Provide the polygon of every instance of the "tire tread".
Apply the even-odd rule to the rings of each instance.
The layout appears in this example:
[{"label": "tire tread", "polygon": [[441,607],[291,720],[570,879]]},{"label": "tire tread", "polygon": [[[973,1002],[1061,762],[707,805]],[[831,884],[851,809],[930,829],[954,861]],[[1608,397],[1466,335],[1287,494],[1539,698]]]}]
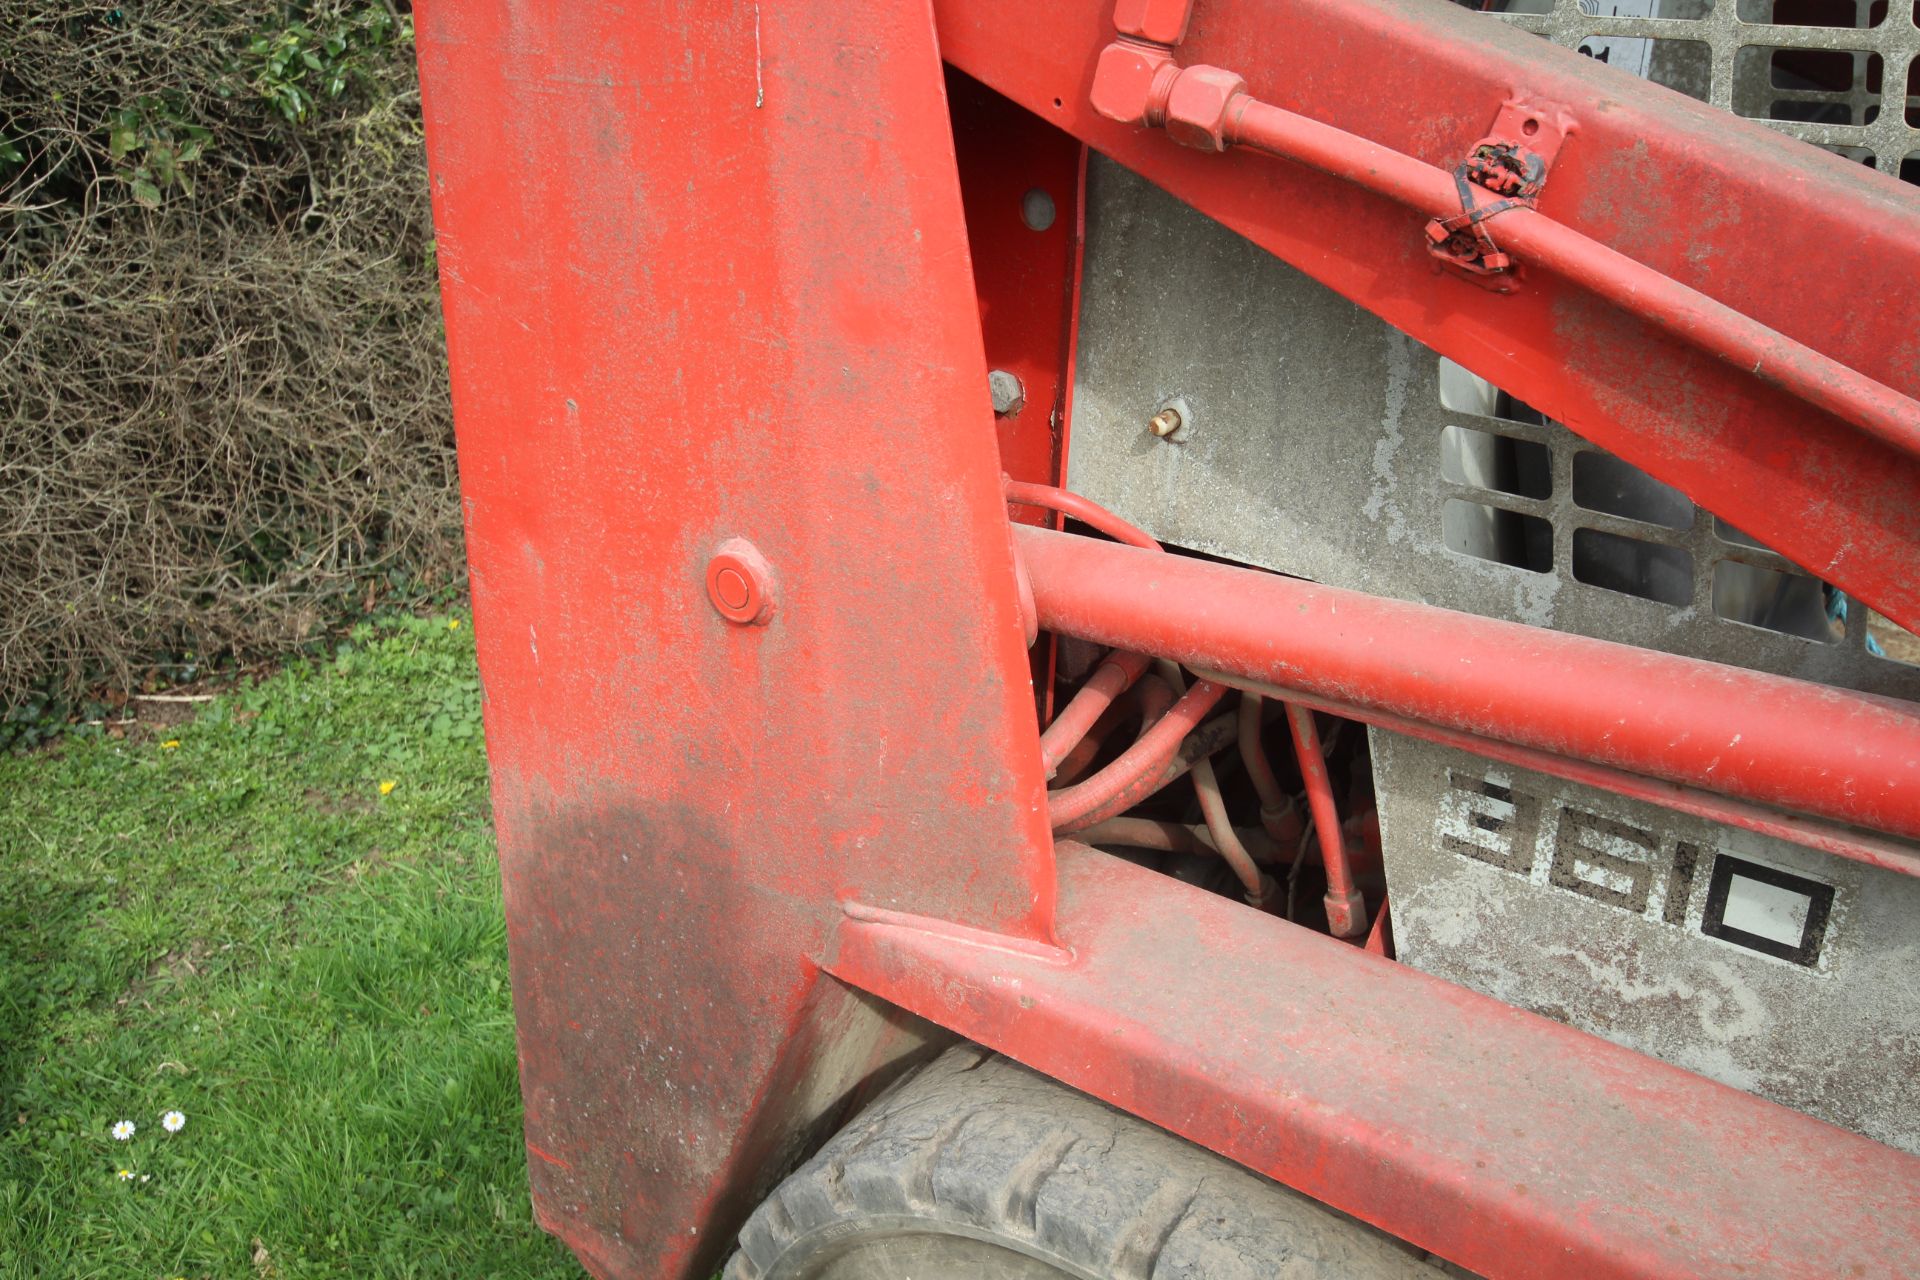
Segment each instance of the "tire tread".
[{"label": "tire tread", "polygon": [[1107,1280],[1431,1280],[1441,1274],[1399,1242],[1229,1161],[977,1046],[963,1045],[945,1053],[881,1096],[778,1187],[746,1224],[724,1280],[806,1280],[816,1232],[843,1238],[848,1224],[876,1215],[988,1234]]}]

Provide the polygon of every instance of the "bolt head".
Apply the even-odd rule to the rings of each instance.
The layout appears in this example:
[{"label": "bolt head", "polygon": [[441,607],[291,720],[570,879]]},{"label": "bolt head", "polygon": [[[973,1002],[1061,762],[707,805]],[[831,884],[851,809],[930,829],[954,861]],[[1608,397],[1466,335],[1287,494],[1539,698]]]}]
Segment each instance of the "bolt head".
[{"label": "bolt head", "polygon": [[1193,0],[1116,0],[1113,17],[1116,29],[1122,34],[1170,46],[1179,44],[1185,39]]},{"label": "bolt head", "polygon": [[989,375],[989,387],[993,410],[996,416],[1009,417],[1019,414],[1025,403],[1024,387],[1017,375],[1005,370],[992,370]]},{"label": "bolt head", "polygon": [[771,620],[774,610],[774,579],[770,565],[752,544],[744,539],[734,538],[723,543],[710,560],[705,577],[707,592],[713,607],[730,622],[741,625],[764,625]]},{"label": "bolt head", "polygon": [[1358,890],[1337,896],[1330,892],[1324,896],[1323,901],[1332,934],[1336,937],[1351,938],[1365,933],[1368,925],[1366,905]]},{"label": "bolt head", "polygon": [[1189,439],[1193,433],[1194,415],[1189,402],[1185,396],[1175,396],[1160,403],[1147,423],[1148,432],[1156,438],[1178,443]]},{"label": "bolt head", "polygon": [[1185,69],[1174,79],[1166,104],[1166,128],[1169,135],[1184,145],[1205,151],[1218,152],[1226,150],[1229,144],[1227,137],[1228,117],[1231,106],[1245,91],[1245,79],[1229,71],[1211,66],[1193,66]]},{"label": "bolt head", "polygon": [[1153,125],[1159,123],[1161,90],[1156,91],[1156,81],[1164,70],[1172,69],[1171,58],[1165,51],[1124,41],[1116,41],[1106,46],[1100,53],[1091,89],[1091,102],[1096,111],[1106,118],[1131,125]]}]

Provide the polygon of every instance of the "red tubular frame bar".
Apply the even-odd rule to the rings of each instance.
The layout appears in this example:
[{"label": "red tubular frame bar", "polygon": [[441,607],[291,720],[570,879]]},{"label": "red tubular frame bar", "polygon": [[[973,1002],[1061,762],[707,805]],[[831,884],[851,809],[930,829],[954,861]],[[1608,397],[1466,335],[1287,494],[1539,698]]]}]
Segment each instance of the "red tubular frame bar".
[{"label": "red tubular frame bar", "polygon": [[[1454,747],[1483,757],[1646,802],[1679,812],[1746,829],[1828,854],[1920,878],[1920,852],[1872,835],[1777,812],[1698,789],[1650,779],[1604,766],[1455,731],[1339,701],[1290,693],[1295,704],[1439,744]],[[1237,681],[1214,672],[1208,675],[1246,690],[1279,692],[1257,682]]]},{"label": "red tubular frame bar", "polygon": [[1920,708],[1805,682],[1181,557],[1146,552],[1055,532],[1021,528],[1015,538],[1031,578],[1043,629],[1149,653],[1193,666],[1505,743],[1910,838],[1920,835]]}]

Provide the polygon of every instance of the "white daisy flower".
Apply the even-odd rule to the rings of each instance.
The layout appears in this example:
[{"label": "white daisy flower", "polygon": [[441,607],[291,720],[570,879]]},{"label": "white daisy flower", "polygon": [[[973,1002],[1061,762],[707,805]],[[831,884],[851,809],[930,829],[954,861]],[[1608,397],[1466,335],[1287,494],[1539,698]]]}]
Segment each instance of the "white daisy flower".
[{"label": "white daisy flower", "polygon": [[119,1180],[125,1182],[133,1180],[135,1176],[131,1170],[122,1168],[118,1171],[117,1176]]},{"label": "white daisy flower", "polygon": [[115,1140],[124,1142],[130,1140],[136,1131],[135,1123],[124,1119],[115,1123],[110,1130],[112,1136]]},{"label": "white daisy flower", "polygon": [[186,1118],[183,1113],[177,1110],[170,1110],[165,1112],[161,1120],[162,1128],[170,1134],[179,1132],[184,1126]]}]

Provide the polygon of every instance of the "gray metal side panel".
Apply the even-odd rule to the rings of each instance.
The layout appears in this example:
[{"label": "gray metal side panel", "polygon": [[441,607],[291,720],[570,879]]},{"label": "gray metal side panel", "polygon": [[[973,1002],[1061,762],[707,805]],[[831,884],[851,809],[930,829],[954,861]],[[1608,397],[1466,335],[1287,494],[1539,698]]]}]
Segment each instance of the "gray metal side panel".
[{"label": "gray metal side panel", "polygon": [[[1723,535],[1706,511],[1690,510],[1683,529],[1664,528],[1578,507],[1571,498],[1575,454],[1592,449],[1559,425],[1517,422],[1442,407],[1440,362],[1434,353],[1122,168],[1096,156],[1089,165],[1085,275],[1073,409],[1069,485],[1172,544],[1324,582],[1876,692],[1920,698],[1920,669],[1866,653],[1858,617],[1844,640],[1827,644],[1714,616],[1711,580],[1723,561],[1791,571],[1779,556]],[[1551,453],[1551,494],[1534,500],[1442,478],[1441,434],[1449,424],[1539,444]],[[1688,560],[1685,604],[1667,604],[1574,580],[1573,549],[1577,531],[1628,538],[1639,548],[1673,549]],[[1446,549],[1441,518],[1450,498],[1474,515],[1493,508],[1546,521],[1552,528],[1551,570],[1534,572]],[[1192,406],[1192,422],[1180,439],[1156,439],[1145,426],[1156,409],[1177,396]]]}]

